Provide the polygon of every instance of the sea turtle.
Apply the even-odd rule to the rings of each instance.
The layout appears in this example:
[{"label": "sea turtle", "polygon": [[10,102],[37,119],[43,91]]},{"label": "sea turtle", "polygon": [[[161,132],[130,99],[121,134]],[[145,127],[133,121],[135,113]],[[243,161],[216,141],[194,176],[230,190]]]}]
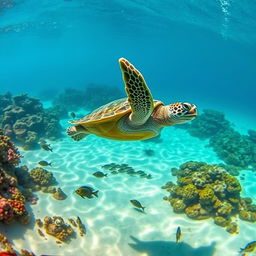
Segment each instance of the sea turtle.
[{"label": "sea turtle", "polygon": [[148,87],[142,75],[129,61],[124,58],[120,58],[119,62],[122,73],[126,91],[128,98],[124,98],[113,101],[95,110],[81,119],[76,121],[70,121],[71,124],[75,125],[68,128],[66,133],[77,142],[90,134],[94,134],[98,136],[110,139],[127,141],[148,139],[159,135],[163,127],[184,123],[193,119],[197,116],[197,109],[194,104],[186,103],[176,103],[168,105],[164,105],[161,101],[154,100]]}]

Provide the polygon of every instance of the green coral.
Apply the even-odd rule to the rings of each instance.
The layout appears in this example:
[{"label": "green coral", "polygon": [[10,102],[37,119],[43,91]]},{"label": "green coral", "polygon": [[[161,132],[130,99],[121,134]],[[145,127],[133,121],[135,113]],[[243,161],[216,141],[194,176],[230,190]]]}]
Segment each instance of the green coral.
[{"label": "green coral", "polygon": [[224,217],[228,217],[231,213],[233,209],[233,207],[230,203],[226,202],[225,202],[221,205],[222,206],[218,208],[217,213],[220,216]]},{"label": "green coral", "polygon": [[179,168],[175,168],[175,173],[177,177],[177,185],[169,182],[163,188],[170,192],[170,196],[164,198],[171,203],[171,205],[176,213],[185,213],[190,218],[199,220],[212,217],[217,225],[227,227],[227,231],[231,233],[237,233],[237,226],[231,223],[231,218],[239,214],[240,219],[252,222],[256,222],[256,205],[252,203],[252,198],[242,198],[240,195],[242,188],[237,178],[236,178],[228,173],[223,166],[206,164],[208,163],[190,161],[183,164]]},{"label": "green coral", "polygon": [[210,145],[214,150],[220,158],[224,160],[226,164],[233,165],[242,168],[246,168],[250,165],[255,166],[256,144],[247,137],[249,136],[242,135],[238,132],[233,129],[234,128],[230,128],[212,137],[210,140]]},{"label": "green coral", "polygon": [[180,187],[181,186],[187,185],[192,183],[192,181],[190,177],[179,177],[177,181],[177,183]]},{"label": "green coral", "polygon": [[196,118],[196,119],[189,123],[191,124],[182,125],[181,128],[185,128],[190,134],[191,135],[197,137],[201,139],[206,139],[211,137],[221,132],[230,127],[230,123],[229,121],[225,119],[225,115],[221,112],[209,109],[205,109],[202,114]]},{"label": "green coral", "polygon": [[183,200],[179,199],[175,199],[177,200],[173,200],[171,203],[171,204],[173,208],[174,212],[179,213],[185,212],[184,211],[186,207],[186,205]]},{"label": "green coral", "polygon": [[214,191],[210,188],[206,188],[202,190],[199,193],[199,200],[202,205],[207,204],[211,204],[213,202],[214,196]]},{"label": "green coral", "polygon": [[200,215],[201,204],[200,206],[200,204],[196,204],[194,205],[188,206],[185,210],[187,216],[193,219],[197,219]]},{"label": "green coral", "polygon": [[53,185],[57,182],[56,181],[52,173],[42,168],[38,167],[39,168],[35,168],[30,171],[30,175],[33,179],[36,184],[40,186],[48,186]]},{"label": "green coral", "polygon": [[238,180],[233,176],[226,174],[225,177],[225,182],[227,187],[227,191],[230,193],[234,194],[235,193],[240,193],[242,189],[242,188]]},{"label": "green coral", "polygon": [[229,220],[221,216],[216,216],[214,219],[214,223],[217,225],[224,227],[228,226],[230,222]]},{"label": "green coral", "polygon": [[198,198],[198,192],[196,187],[192,184],[187,184],[189,185],[185,185],[182,189],[182,196],[184,200],[188,202],[194,200]]},{"label": "green coral", "polygon": [[245,210],[243,210],[239,212],[239,215],[240,219],[248,221],[252,220],[251,219],[251,213]]},{"label": "green coral", "polygon": [[232,234],[238,234],[238,224],[235,222],[231,222],[231,224],[230,222],[226,228],[226,231]]},{"label": "green coral", "polygon": [[206,209],[202,208],[203,207],[199,204],[193,204],[195,205],[188,206],[185,210],[186,215],[191,218],[194,219],[200,220],[210,218],[210,214],[209,213]]},{"label": "green coral", "polygon": [[223,160],[227,165],[232,165],[237,167],[236,171],[233,167],[230,173],[233,175],[238,175],[239,170],[247,168],[250,166],[256,167],[256,130],[248,130],[248,135],[242,135],[232,127],[230,122],[226,119],[223,113],[217,111],[211,110],[204,110],[203,113],[194,120],[188,124],[178,126],[186,130],[193,136],[197,137],[201,139],[209,139],[209,144],[217,154],[219,158]]}]

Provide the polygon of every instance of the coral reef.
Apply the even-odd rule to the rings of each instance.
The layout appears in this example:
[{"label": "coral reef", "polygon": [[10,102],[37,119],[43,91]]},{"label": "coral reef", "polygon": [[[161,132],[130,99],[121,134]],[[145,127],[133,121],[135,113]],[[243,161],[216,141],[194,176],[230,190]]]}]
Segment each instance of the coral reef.
[{"label": "coral reef", "polygon": [[35,256],[35,254],[26,250],[22,249],[20,250],[20,254],[17,254],[17,253],[10,242],[9,242],[7,238],[4,234],[0,233],[0,241],[1,255],[7,255],[7,254],[4,253],[8,253],[8,255],[12,255],[14,256],[18,255],[25,256]]},{"label": "coral reef", "polygon": [[222,131],[223,131],[230,127],[230,123],[227,119],[226,121],[224,114],[220,112],[213,110],[207,109],[202,111],[204,112],[201,114],[195,119],[188,124],[180,125],[175,128],[185,128],[192,136],[197,137],[201,139],[206,139],[211,137]]},{"label": "coral reef", "polygon": [[245,135],[242,135],[233,129],[229,128],[222,132],[217,134],[217,135],[210,138],[209,144],[214,150],[220,158],[226,162],[227,164],[236,166],[242,168],[247,168],[250,166],[256,167],[256,143],[249,139],[249,137]]},{"label": "coral reef", "polygon": [[65,92],[60,93],[53,101],[53,105],[55,108],[59,106],[65,106],[66,112],[67,113],[71,110],[75,111],[82,107],[84,107],[84,91],[79,90],[71,88],[67,88],[63,91]]},{"label": "coral reef", "polygon": [[9,137],[4,135],[0,129],[0,221],[7,224],[12,222],[15,220],[19,221],[22,224],[28,224],[30,217],[25,207],[25,198],[22,194],[18,187],[17,176],[16,178],[15,172],[20,161],[20,155],[18,151],[15,147],[13,143],[11,142]]},{"label": "coral reef", "polygon": [[15,254],[15,251],[13,247],[10,242],[9,242],[7,238],[4,234],[0,233],[0,242],[1,246],[0,247],[4,247],[1,249],[5,252]]},{"label": "coral reef", "polygon": [[121,98],[126,97],[126,95],[116,87],[94,84],[90,84],[85,88],[84,97],[84,107],[87,109],[92,110],[110,102],[117,99]]},{"label": "coral reef", "polygon": [[41,186],[39,187],[50,186],[56,184],[56,180],[51,172],[47,171],[47,170],[40,167],[36,167],[38,168],[33,168],[30,172],[30,176],[33,180],[36,185]]},{"label": "coral reef", "polygon": [[103,105],[112,101],[126,96],[117,88],[109,86],[93,84],[89,84],[83,90],[79,90],[71,88],[67,88],[54,99],[53,103],[55,108],[58,106],[66,106],[66,113],[71,110],[75,111],[81,108],[88,110],[93,110]]},{"label": "coral reef", "polygon": [[240,195],[242,188],[238,180],[227,172],[223,166],[216,165],[212,165],[202,162],[189,161],[183,164],[178,168],[173,168],[171,173],[177,177],[177,185],[171,182],[169,182],[161,188],[168,190],[170,193],[169,197],[164,197],[164,200],[169,201],[175,213],[185,213],[190,218],[198,220],[204,219],[212,217],[214,219],[214,223],[220,226],[225,227],[228,232],[233,233],[237,233],[238,228],[236,223],[232,222],[232,218],[238,215],[241,219],[252,222],[256,222],[256,206],[250,198],[242,198]]},{"label": "coral reef", "polygon": [[224,161],[228,165],[236,166],[237,169],[232,168],[237,176],[239,169],[244,169],[250,167],[256,168],[256,131],[252,130],[248,130],[248,135],[242,135],[238,132],[233,129],[230,122],[226,120],[224,114],[220,112],[212,110],[205,110],[201,115],[191,122],[189,124],[176,126],[182,128],[187,129],[190,135],[197,137],[201,139],[209,139],[209,146],[217,153],[218,157]]},{"label": "coral reef", "polygon": [[1,125],[6,135],[8,135],[13,141],[26,149],[31,149],[36,146],[40,138],[47,138],[53,140],[59,138],[61,135],[61,127],[59,123],[59,118],[51,112],[45,110],[42,105],[38,99],[32,98],[25,94],[12,97],[9,93],[4,95],[0,95],[0,99],[4,99],[3,100],[0,105],[0,119]]},{"label": "coral reef", "polygon": [[[55,178],[52,173],[43,168],[40,167],[34,168],[31,170],[28,169],[27,166],[21,166],[20,168],[16,168],[15,172],[18,182],[23,188],[22,192],[26,200],[31,202],[32,204],[36,204],[37,199],[33,194],[33,192],[37,191],[41,191],[45,193],[55,194],[55,197],[61,198],[65,199],[65,195],[63,191],[59,188],[57,189],[52,186],[57,185],[57,182]],[[60,200],[62,199],[57,199]]]},{"label": "coral reef", "polygon": [[248,133],[249,137],[248,137],[252,142],[256,143],[256,131],[254,130],[248,130]]},{"label": "coral reef", "polygon": [[56,216],[52,217],[46,216],[43,221],[43,227],[45,231],[47,234],[52,236],[61,241],[65,242],[69,241],[72,236],[74,233],[74,231],[72,227],[64,222],[63,218],[59,216]]}]

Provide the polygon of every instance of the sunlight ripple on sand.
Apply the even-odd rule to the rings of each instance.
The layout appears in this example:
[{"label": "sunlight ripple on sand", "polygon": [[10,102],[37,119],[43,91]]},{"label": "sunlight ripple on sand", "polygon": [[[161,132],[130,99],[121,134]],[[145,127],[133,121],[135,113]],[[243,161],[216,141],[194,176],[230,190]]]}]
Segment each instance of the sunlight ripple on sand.
[{"label": "sunlight ripple on sand", "polygon": [[[161,143],[147,142],[124,142],[107,140],[91,136],[80,142],[75,142],[68,138],[64,138],[57,142],[51,142],[53,153],[39,149],[32,152],[20,151],[24,157],[21,163],[28,165],[29,169],[38,166],[38,161],[44,160],[52,162],[52,167],[43,167],[53,173],[57,180],[58,184],[68,196],[65,201],[56,201],[50,194],[38,193],[39,200],[37,205],[31,205],[35,218],[58,215],[63,216],[65,220],[79,216],[85,225],[87,233],[82,238],[77,233],[77,238],[59,247],[52,238],[43,239],[38,236],[36,226],[24,231],[25,239],[13,239],[18,248],[25,247],[32,250],[38,255],[45,253],[50,253],[56,255],[66,255],[70,253],[77,256],[139,256],[143,255],[129,246],[131,235],[143,241],[152,241],[157,240],[175,242],[175,234],[178,226],[182,227],[182,241],[193,247],[208,246],[216,241],[214,256],[223,255],[234,256],[239,248],[255,238],[254,226],[250,223],[238,220],[240,231],[240,235],[231,235],[222,228],[215,225],[212,219],[201,221],[194,221],[183,215],[175,214],[169,204],[161,198],[169,194],[160,188],[168,181],[176,182],[176,177],[171,175],[171,168],[176,167],[187,161],[205,161],[211,163],[217,163],[221,162],[211,148],[206,147],[207,142],[191,137],[185,130],[170,128],[163,130]],[[102,170],[109,175],[100,179],[91,175],[96,171],[102,171],[101,166],[112,162],[119,164],[127,164],[137,170],[142,170],[152,175],[152,180],[123,174],[112,175],[109,171]],[[251,196],[256,193],[255,188],[256,177],[253,172],[245,172],[246,178],[240,182],[246,186],[243,192],[243,196]],[[99,191],[99,198],[84,199],[73,192],[82,185],[90,186]],[[130,204],[131,199],[139,200],[145,208],[145,212],[136,209]],[[145,150],[153,150],[151,156],[146,155]]]}]

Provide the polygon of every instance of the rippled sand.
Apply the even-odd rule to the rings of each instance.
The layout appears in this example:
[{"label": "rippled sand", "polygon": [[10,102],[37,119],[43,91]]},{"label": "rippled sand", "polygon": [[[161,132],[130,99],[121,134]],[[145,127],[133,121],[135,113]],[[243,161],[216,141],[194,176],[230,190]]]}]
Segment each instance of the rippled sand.
[{"label": "rippled sand", "polygon": [[[186,256],[237,255],[240,247],[255,239],[256,232],[254,224],[238,220],[239,224],[239,235],[231,235],[222,228],[215,225],[212,220],[194,221],[183,215],[173,213],[172,209],[168,203],[161,198],[169,194],[160,187],[170,180],[175,182],[176,178],[171,175],[170,169],[190,160],[203,161],[210,163],[217,163],[221,162],[209,147],[205,147],[207,143],[189,135],[183,129],[167,128],[162,132],[161,143],[147,142],[121,142],[102,139],[94,136],[90,136],[80,142],[75,142],[65,136],[62,140],[52,144],[53,152],[47,152],[41,149],[30,152],[21,152],[24,156],[22,163],[33,169],[41,159],[52,162],[53,167],[45,168],[53,173],[59,183],[59,185],[69,197],[63,201],[56,201],[50,194],[38,193],[39,199],[38,204],[30,206],[35,218],[42,218],[47,215],[60,215],[66,219],[72,217],[80,216],[87,229],[87,234],[83,237],[78,236],[68,244],[57,245],[54,239],[48,236],[46,241],[37,234],[37,227],[31,224],[29,228],[25,227],[10,226],[5,228],[6,232],[18,248],[27,248],[38,254],[89,256],[167,256],[182,255]],[[101,166],[111,162],[128,164],[137,170],[142,170],[153,175],[152,180],[124,174],[112,175],[100,179],[91,175],[96,171],[102,170]],[[244,185],[243,196],[250,196],[255,200],[256,190],[255,185],[256,177],[253,172],[245,171],[245,180],[240,182]],[[100,191],[99,198],[84,199],[75,194],[74,190],[82,185],[89,185]],[[144,213],[137,210],[130,204],[129,199],[138,199],[146,208]],[[175,244],[175,233],[178,225],[182,230],[182,243]],[[144,149],[154,150],[154,156],[146,156]]]}]

